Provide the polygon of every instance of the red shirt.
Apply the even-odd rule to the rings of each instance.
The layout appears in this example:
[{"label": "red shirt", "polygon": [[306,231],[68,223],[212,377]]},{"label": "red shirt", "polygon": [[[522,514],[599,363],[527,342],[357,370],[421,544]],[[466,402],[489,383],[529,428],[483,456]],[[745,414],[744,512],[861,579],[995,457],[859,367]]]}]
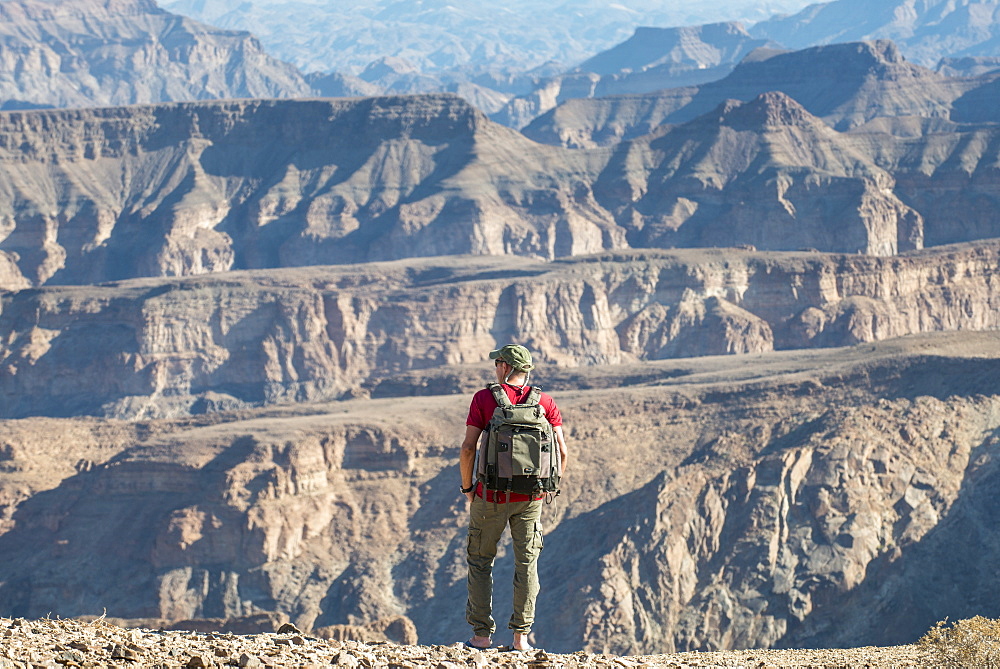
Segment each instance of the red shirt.
[{"label": "red shirt", "polygon": [[[487,387],[476,393],[472,400],[466,424],[485,430],[498,405],[492,393]],[[545,412],[548,422],[554,427],[562,425],[561,413],[552,398],[542,391],[539,398],[539,404]],[[530,393],[531,386],[514,386],[507,384],[501,384],[513,404],[521,404]],[[506,493],[486,490],[486,501],[500,503],[508,502]],[[510,493],[510,502],[518,502],[543,499],[544,495],[533,498],[529,495],[518,493]],[[483,485],[480,481],[476,486],[475,495],[483,497]]]}]

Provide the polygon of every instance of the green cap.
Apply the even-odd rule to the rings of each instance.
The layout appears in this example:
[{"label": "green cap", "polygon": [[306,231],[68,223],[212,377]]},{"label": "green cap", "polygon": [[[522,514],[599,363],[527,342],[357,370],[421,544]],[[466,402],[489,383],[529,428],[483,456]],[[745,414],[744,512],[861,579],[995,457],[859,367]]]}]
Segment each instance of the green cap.
[{"label": "green cap", "polygon": [[529,371],[534,368],[531,355],[526,347],[514,344],[510,344],[498,349],[490,352],[489,357],[492,360],[500,359],[512,366],[515,370],[522,371]]}]

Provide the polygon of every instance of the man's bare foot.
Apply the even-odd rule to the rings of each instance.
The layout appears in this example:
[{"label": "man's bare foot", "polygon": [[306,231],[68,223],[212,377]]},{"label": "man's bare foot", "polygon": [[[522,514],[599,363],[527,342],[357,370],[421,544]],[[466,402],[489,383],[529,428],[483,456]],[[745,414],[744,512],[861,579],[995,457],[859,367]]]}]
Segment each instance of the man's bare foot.
[{"label": "man's bare foot", "polygon": [[524,634],[514,633],[514,638],[512,646],[512,649],[518,651],[523,651],[532,650],[533,648],[528,641],[528,635]]},{"label": "man's bare foot", "polygon": [[492,643],[491,637],[475,635],[466,643],[470,646],[481,649],[486,649],[491,647]]}]

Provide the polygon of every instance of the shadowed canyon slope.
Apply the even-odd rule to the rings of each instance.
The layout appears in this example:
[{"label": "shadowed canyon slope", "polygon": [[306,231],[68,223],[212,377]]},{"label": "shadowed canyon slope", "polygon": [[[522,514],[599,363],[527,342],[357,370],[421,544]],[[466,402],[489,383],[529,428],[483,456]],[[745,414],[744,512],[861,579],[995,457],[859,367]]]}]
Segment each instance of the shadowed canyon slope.
[{"label": "shadowed canyon slope", "polygon": [[357,266],[319,267],[166,280],[136,280],[114,285],[26,290],[3,297],[0,324],[0,402],[3,417],[88,414],[128,417],[177,416],[273,403],[466,390],[474,386],[441,369],[478,362],[499,341],[519,341],[531,347],[540,360],[559,369],[671,358],[846,345],[923,332],[1000,328],[996,267],[1000,253],[998,241],[918,252],[887,259],[859,255],[767,254],[736,251],[630,252],[553,262],[506,258],[442,258]]},{"label": "shadowed canyon slope", "polygon": [[310,95],[311,89],[295,67],[266,55],[258,41],[248,33],[222,30],[159,9],[153,0],[5,0],[0,3],[0,98],[4,109],[43,107],[83,107],[168,101],[244,97],[289,97]]},{"label": "shadowed canyon slope", "polygon": [[886,255],[921,247],[997,236],[998,181],[994,170],[1000,129],[962,126],[944,121],[909,119],[910,128],[870,124],[849,134],[833,131],[785,95],[770,92],[748,103],[728,102],[692,122],[610,148],[581,151],[539,145],[489,120],[455,96],[423,96],[354,100],[230,101],[87,110],[0,113],[0,288],[11,290],[48,283],[82,284],[144,276],[174,276],[234,270],[459,254],[510,254],[550,259],[629,247],[751,246],[772,251],[801,249]]},{"label": "shadowed canyon slope", "polygon": [[[982,564],[999,541],[995,524],[1000,400],[994,392],[1000,344],[995,334],[950,333],[843,349],[598,367],[558,379],[541,367],[538,377],[561,401],[575,458],[562,497],[545,511],[546,534],[537,638],[554,651],[666,652],[674,649],[810,645],[825,647],[913,641],[941,616],[996,615],[996,575]],[[5,567],[0,589],[0,607],[18,616],[99,614],[165,620],[283,613],[304,629],[374,621],[404,614],[413,620],[423,643],[450,643],[463,630],[465,503],[455,492],[458,433],[469,397],[453,395],[341,402],[155,422],[37,418],[3,422],[0,557]],[[505,617],[510,596],[509,560],[497,570],[497,615]],[[464,371],[471,383],[489,370]]]}]

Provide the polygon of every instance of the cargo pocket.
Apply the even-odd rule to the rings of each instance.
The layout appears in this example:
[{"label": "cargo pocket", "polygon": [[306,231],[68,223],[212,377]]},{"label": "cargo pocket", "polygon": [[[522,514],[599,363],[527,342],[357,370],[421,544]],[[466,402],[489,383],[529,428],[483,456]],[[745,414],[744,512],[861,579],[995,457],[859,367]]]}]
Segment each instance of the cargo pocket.
[{"label": "cargo pocket", "polygon": [[532,541],[531,546],[534,551],[539,551],[543,548],[544,542],[542,530],[542,526],[540,522],[536,522],[534,526]]},{"label": "cargo pocket", "polygon": [[467,554],[472,555],[479,555],[481,547],[481,529],[475,528],[470,528],[468,534]]}]

